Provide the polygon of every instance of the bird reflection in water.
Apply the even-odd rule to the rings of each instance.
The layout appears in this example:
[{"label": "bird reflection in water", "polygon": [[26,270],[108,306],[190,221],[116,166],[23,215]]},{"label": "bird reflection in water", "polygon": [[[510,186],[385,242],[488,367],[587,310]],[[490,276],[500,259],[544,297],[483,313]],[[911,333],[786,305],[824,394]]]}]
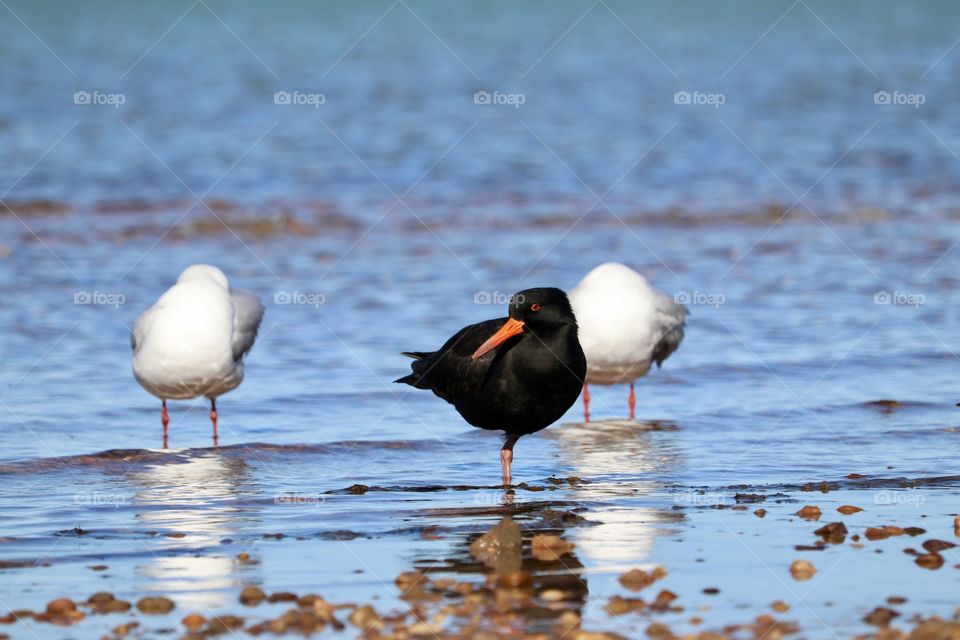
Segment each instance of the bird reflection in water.
[{"label": "bird reflection in water", "polygon": [[679,429],[675,423],[660,421],[639,422],[622,420],[563,425],[562,429],[547,430],[546,435],[558,442],[561,456],[576,473],[590,481],[571,485],[572,497],[579,500],[594,501],[602,505],[590,510],[589,519],[594,526],[577,528],[573,536],[578,549],[593,571],[607,572],[628,570],[648,562],[657,538],[670,533],[670,525],[684,518],[683,513],[670,509],[672,505],[664,501],[663,479],[683,465],[681,453],[668,433]]},{"label": "bird reflection in water", "polygon": [[[146,532],[156,532],[157,537],[148,541],[145,562],[137,567],[137,591],[157,592],[173,596],[185,608],[212,609],[232,603],[231,588],[251,582],[252,576],[239,576],[232,555],[222,550],[222,539],[238,536],[243,530],[255,528],[260,518],[247,507],[235,505],[249,502],[249,495],[241,491],[243,485],[249,493],[249,468],[243,459],[226,457],[219,454],[192,454],[177,462],[144,467],[129,475],[138,488],[132,502],[138,511],[136,518]],[[259,565],[244,565],[245,570]]]}]

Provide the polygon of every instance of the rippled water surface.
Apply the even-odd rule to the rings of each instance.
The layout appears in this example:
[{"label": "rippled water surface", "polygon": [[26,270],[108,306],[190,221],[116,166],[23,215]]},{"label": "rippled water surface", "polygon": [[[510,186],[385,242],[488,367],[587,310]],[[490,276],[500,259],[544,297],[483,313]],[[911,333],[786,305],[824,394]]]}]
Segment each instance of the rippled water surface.
[{"label": "rippled water surface", "polygon": [[[128,599],[162,593],[178,604],[170,615],[141,619],[142,638],[178,632],[183,613],[234,612],[258,621],[289,608],[281,603],[246,610],[236,602],[242,586],[322,595],[334,603],[372,603],[381,613],[404,607],[393,578],[413,569],[482,584],[487,570],[467,553],[471,541],[507,516],[532,535],[558,532],[577,546],[562,564],[524,561],[538,589],[557,583],[569,597],[525,612],[527,629],[548,630],[563,610],[580,611],[584,627],[639,638],[654,620],[683,633],[751,622],[761,612],[799,624],[801,637],[834,639],[868,631],[862,617],[893,595],[906,597],[896,624],[918,615],[953,615],[960,554],[946,548],[943,568],[927,571],[902,551],[934,538],[952,540],[960,482],[957,279],[960,229],[960,132],[956,121],[959,10],[951,3],[599,3],[251,3],[71,4],[11,2],[0,10],[0,290],[0,429],[0,614],[106,590]],[[623,261],[690,306],[687,335],[678,352],[637,385],[639,421],[627,422],[627,387],[593,388],[590,425],[577,403],[559,423],[517,444],[512,492],[499,488],[498,435],[473,429],[434,395],[391,383],[409,367],[400,350],[434,348],[463,325],[504,314],[502,297],[530,285],[572,288],[593,265]],[[171,402],[171,450],[162,451],[159,405],[130,375],[129,328],[186,265],[210,261],[263,299],[268,309],[242,385],[219,401],[221,448],[213,449],[204,402]],[[625,591],[616,578],[629,568],[661,566],[682,610],[609,616],[603,606]],[[0,626],[10,637],[99,638],[131,615],[92,616],[67,629],[29,620]],[[813,550],[815,528],[839,520],[850,530],[846,541]],[[926,531],[872,542],[852,537],[887,523]],[[73,104],[77,91],[123,97],[120,106]],[[474,104],[477,90],[522,97],[523,105]],[[274,104],[277,91],[322,96],[322,104]],[[811,581],[794,581],[788,566],[802,557],[818,567]],[[677,91],[723,98],[719,106],[674,103]],[[823,510],[819,523],[792,515],[808,503]],[[875,104],[877,91],[922,104]],[[835,512],[843,504],[866,509],[848,517]],[[776,599],[792,606],[785,614],[769,609]],[[639,594],[652,601],[661,584]]]}]

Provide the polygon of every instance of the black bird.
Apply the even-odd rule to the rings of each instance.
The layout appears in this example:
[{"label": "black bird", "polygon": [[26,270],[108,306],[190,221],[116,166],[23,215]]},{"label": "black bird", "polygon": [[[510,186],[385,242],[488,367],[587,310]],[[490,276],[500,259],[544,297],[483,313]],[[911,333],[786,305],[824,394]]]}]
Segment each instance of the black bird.
[{"label": "black bird", "polygon": [[566,294],[558,288],[533,288],[516,293],[509,302],[509,317],[485,321],[461,329],[435,352],[403,352],[417,361],[411,364],[413,372],[395,381],[431,391],[454,406],[467,422],[482,429],[505,431],[505,442],[501,451],[504,484],[509,486],[513,447],[519,437],[541,430],[560,418],[578,398],[586,373],[586,359],[578,341],[576,320]]}]

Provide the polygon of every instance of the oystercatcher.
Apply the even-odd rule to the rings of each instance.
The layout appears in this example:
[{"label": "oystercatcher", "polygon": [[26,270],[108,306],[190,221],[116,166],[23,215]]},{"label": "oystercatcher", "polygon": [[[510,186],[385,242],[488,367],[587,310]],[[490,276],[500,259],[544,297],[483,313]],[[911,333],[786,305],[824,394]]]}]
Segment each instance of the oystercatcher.
[{"label": "oystercatcher", "polygon": [[570,297],[579,325],[579,337],[588,362],[586,382],[583,386],[585,420],[589,422],[589,384],[610,385],[630,382],[629,404],[630,420],[635,419],[635,402],[634,381],[647,374],[654,361],[658,366],[677,349],[684,337],[685,320],[688,310],[665,293],[652,288],[642,275],[622,264],[610,262],[599,265],[589,272],[571,293]]},{"label": "oystercatcher", "polygon": [[173,287],[167,290],[158,301],[138,318],[131,334],[134,376],[142,387],[162,400],[163,447],[168,447],[168,415],[166,403],[168,399],[189,399],[205,395],[211,402],[210,418],[213,426],[213,444],[218,445],[216,398],[238,386],[243,378],[243,358],[253,345],[264,313],[264,307],[258,298],[249,291],[231,289],[223,272],[214,266],[196,263],[184,270]]},{"label": "oystercatcher", "polygon": [[503,483],[510,486],[513,447],[520,437],[543,429],[561,417],[577,399],[586,374],[587,362],[577,337],[577,323],[567,295],[558,288],[535,288],[517,292],[509,302],[509,317],[486,321],[463,328],[435,352],[404,352],[415,360],[412,364],[412,373],[395,381],[431,391],[454,406],[467,422],[482,429],[505,431],[505,441],[501,451]]}]

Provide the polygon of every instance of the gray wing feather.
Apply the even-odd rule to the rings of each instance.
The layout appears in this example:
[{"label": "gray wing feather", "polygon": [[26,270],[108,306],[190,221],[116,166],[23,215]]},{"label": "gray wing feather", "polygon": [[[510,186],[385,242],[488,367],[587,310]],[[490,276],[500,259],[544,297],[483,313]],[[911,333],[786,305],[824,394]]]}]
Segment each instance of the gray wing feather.
[{"label": "gray wing feather", "polygon": [[249,291],[241,289],[231,289],[231,298],[234,309],[234,328],[232,346],[234,361],[240,361],[243,357],[253,346],[264,314],[265,308],[256,295]]},{"label": "gray wing feather", "polygon": [[663,324],[664,334],[654,347],[652,354],[652,360],[656,362],[658,367],[678,348],[684,337],[685,320],[688,310],[685,306],[677,303],[668,296],[657,291],[656,304],[659,319]]}]

